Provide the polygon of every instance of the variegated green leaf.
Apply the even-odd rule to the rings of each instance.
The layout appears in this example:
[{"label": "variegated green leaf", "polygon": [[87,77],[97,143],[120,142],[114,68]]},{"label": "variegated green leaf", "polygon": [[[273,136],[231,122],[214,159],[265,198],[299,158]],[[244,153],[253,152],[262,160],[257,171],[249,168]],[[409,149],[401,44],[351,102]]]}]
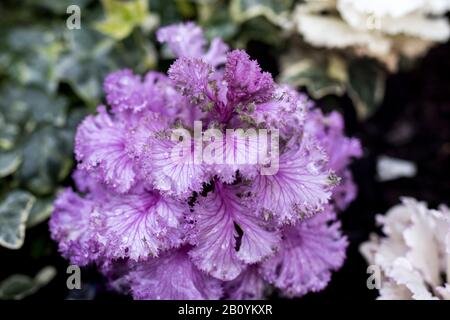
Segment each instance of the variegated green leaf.
[{"label": "variegated green leaf", "polygon": [[19,153],[17,152],[12,151],[10,152],[6,152],[0,151],[0,178],[2,178],[7,176],[15,172],[19,166],[21,162],[21,157]]},{"label": "variegated green leaf", "polygon": [[73,140],[73,132],[67,129],[61,129],[49,126],[37,129],[33,134],[25,143],[22,150],[23,157],[22,164],[17,172],[17,176],[24,185],[35,194],[40,195],[47,195],[51,193],[57,185],[59,181],[66,177],[70,170],[72,165],[72,159],[71,155]]},{"label": "variegated green leaf", "polygon": [[23,191],[12,191],[5,196],[7,197],[0,201],[0,245],[10,249],[19,249],[23,244],[25,236],[25,224],[28,218],[30,211],[35,199],[30,193]]},{"label": "variegated green leaf", "polygon": [[38,272],[34,278],[21,274],[16,274],[12,275],[1,282],[0,283],[0,299],[7,300],[19,300],[24,298],[36,292],[42,287],[46,285],[55,277],[56,273],[56,269],[51,266],[47,266]]}]

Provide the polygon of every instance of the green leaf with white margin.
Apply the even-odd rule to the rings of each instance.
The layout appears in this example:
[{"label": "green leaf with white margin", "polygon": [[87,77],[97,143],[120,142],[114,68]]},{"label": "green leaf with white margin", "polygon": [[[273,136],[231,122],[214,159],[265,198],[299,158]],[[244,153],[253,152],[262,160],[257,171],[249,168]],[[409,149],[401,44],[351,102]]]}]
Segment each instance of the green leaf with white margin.
[{"label": "green leaf with white margin", "polygon": [[16,174],[22,184],[35,194],[40,195],[47,195],[53,192],[54,188],[58,185],[58,182],[65,178],[71,170],[72,162],[73,132],[67,128],[57,128],[50,126],[38,128],[22,146],[22,151],[23,157],[22,164]]},{"label": "green leaf with white margin", "polygon": [[332,63],[325,61],[318,61],[314,59],[309,59],[307,58],[291,64],[285,69],[284,69],[279,78],[280,82],[289,84],[295,87],[305,86],[307,89],[309,94],[315,99],[319,99],[331,94],[341,96],[345,91],[346,88],[344,80],[346,75],[337,75],[336,66]]},{"label": "green leaf with white margin", "polygon": [[102,2],[106,12],[106,19],[96,25],[97,30],[104,33],[117,40],[121,40],[127,37],[133,30],[136,27],[144,24],[149,15],[148,0],[133,0],[129,1],[111,0],[102,0]]},{"label": "green leaf with white margin", "polygon": [[5,300],[19,300],[24,298],[36,292],[41,288],[49,283],[56,275],[56,269],[52,266],[47,266],[42,269],[38,272],[34,278],[26,275],[20,274],[15,274],[10,276],[4,280],[0,284],[0,299]]},{"label": "green leaf with white margin", "polygon": [[234,20],[241,23],[259,16],[263,16],[273,24],[281,26],[285,26],[290,21],[289,16],[293,1],[291,0],[232,0],[230,6],[230,12],[233,19]]},{"label": "green leaf with white margin", "polygon": [[381,103],[384,96],[385,86],[385,73],[375,61],[368,59],[358,59],[351,62],[349,66],[349,72],[348,92],[355,106],[359,118],[365,120],[375,113]]},{"label": "green leaf with white margin", "polygon": [[198,16],[197,20],[202,27],[205,33],[209,39],[213,39],[214,37],[218,37],[222,38],[225,42],[230,42],[239,30],[239,25],[235,23],[230,23],[231,19],[227,4],[223,2],[205,1],[207,2],[200,2],[197,4]]},{"label": "green leaf with white margin", "polygon": [[102,85],[104,77],[110,72],[120,67],[111,59],[111,51],[115,43],[114,40],[95,30],[91,29],[87,26],[81,30],[68,30],[64,34],[68,47],[67,52],[63,53],[55,68],[55,72],[58,78],[62,81],[70,85],[78,97],[84,101],[89,106],[94,107],[100,103],[102,92]]},{"label": "green leaf with white margin", "polygon": [[4,125],[13,124],[22,125],[26,122],[29,117],[30,111],[30,105],[26,102],[25,95],[22,94],[23,92],[22,88],[8,84],[0,87],[0,124],[3,126],[0,126],[0,130],[2,130]]},{"label": "green leaf with white margin", "polygon": [[7,194],[5,199],[0,202],[0,245],[10,249],[19,249],[23,244],[25,236],[25,224],[28,218],[32,206],[35,200],[34,196],[27,192],[23,191],[19,191],[15,190]]},{"label": "green leaf with white margin", "polygon": [[10,78],[22,86],[31,85],[38,87],[49,93],[54,93],[57,89],[58,80],[54,72],[54,66],[59,56],[65,45],[60,40],[60,29],[51,27],[37,22],[36,25],[27,27],[17,26],[10,28],[6,27],[4,31],[5,37],[4,46],[5,56],[10,63],[5,62],[1,63],[2,67]]},{"label": "green leaf with white margin", "polygon": [[58,126],[64,125],[68,106],[66,97],[62,96],[49,95],[44,91],[31,87],[24,87],[7,85],[0,88],[0,95],[2,98],[0,102],[0,111],[4,116],[7,123],[26,124],[29,129],[37,123],[48,123]]},{"label": "green leaf with white margin", "polygon": [[10,123],[4,123],[3,120],[1,112],[0,115],[0,150],[11,150],[14,146],[15,142],[19,135],[20,131],[20,129],[18,125]]},{"label": "green leaf with white margin", "polygon": [[30,211],[30,212],[26,225],[27,228],[31,228],[41,223],[49,218],[52,212],[53,208],[53,197],[47,197],[45,198],[37,198],[35,202]]},{"label": "green leaf with white margin", "polygon": [[0,150],[0,178],[6,177],[7,176],[15,172],[19,166],[21,162],[21,157],[19,153],[14,151],[8,152],[4,152]]},{"label": "green leaf with white margin", "polygon": [[282,36],[278,28],[272,23],[263,17],[259,16],[244,22],[240,28],[242,31],[239,37],[235,43],[235,47],[247,47],[249,41],[256,41],[264,43],[269,45],[273,47],[278,47],[283,43]]}]

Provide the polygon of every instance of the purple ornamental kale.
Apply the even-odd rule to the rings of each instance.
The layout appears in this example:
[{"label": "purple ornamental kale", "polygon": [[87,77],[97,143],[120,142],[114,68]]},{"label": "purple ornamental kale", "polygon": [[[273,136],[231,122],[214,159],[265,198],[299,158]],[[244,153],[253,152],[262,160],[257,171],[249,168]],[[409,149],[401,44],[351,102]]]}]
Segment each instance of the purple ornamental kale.
[{"label": "purple ornamental kale", "polygon": [[[63,256],[78,265],[96,264],[109,283],[110,288],[131,295],[136,299],[260,299],[271,285],[288,297],[296,297],[323,289],[344,260],[347,241],[341,232],[336,212],[344,209],[357,194],[348,166],[353,158],[362,155],[359,140],[345,137],[342,118],[338,113],[322,114],[306,96],[285,85],[280,85],[242,50],[230,51],[220,39],[214,39],[209,47],[201,29],[191,22],[161,28],[156,35],[177,58],[168,71],[168,76],[152,71],[143,77],[134,74],[129,69],[110,74],[105,80],[104,89],[108,106],[100,106],[96,115],[90,115],[79,125],[76,136],[75,154],[78,165],[73,175],[77,192],[69,188],[58,195],[50,222],[51,234]],[[255,135],[237,135],[226,141],[218,139],[227,129],[262,130],[278,140],[268,147]],[[222,161],[211,162],[197,155],[199,147],[205,157],[208,149],[214,158]],[[252,152],[259,155],[263,148],[264,161],[251,161]],[[244,146],[250,154],[243,154],[239,146]],[[276,169],[267,174],[268,167],[274,164]],[[181,135],[173,139],[175,131]]]}]

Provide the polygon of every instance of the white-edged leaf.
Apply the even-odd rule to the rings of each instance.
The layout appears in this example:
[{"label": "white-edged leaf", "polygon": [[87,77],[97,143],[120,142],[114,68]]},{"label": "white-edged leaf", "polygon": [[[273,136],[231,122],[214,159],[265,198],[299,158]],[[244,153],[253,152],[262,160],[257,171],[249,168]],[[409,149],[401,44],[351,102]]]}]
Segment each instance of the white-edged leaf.
[{"label": "white-edged leaf", "polygon": [[53,207],[52,202],[53,202],[53,198],[51,197],[47,197],[49,198],[37,198],[30,211],[29,216],[26,223],[26,227],[29,228],[33,227],[39,224],[49,218],[52,212]]},{"label": "white-edged leaf", "polygon": [[21,274],[14,274],[4,280],[0,284],[0,299],[9,300],[13,299],[18,300],[22,299],[34,293],[42,287],[49,283],[56,275],[56,269],[52,266],[46,266],[38,272],[34,278]]},{"label": "white-edged leaf", "polygon": [[19,153],[12,151],[14,152],[1,152],[0,150],[0,178],[6,177],[7,176],[15,172],[19,166],[21,162],[21,158]]}]

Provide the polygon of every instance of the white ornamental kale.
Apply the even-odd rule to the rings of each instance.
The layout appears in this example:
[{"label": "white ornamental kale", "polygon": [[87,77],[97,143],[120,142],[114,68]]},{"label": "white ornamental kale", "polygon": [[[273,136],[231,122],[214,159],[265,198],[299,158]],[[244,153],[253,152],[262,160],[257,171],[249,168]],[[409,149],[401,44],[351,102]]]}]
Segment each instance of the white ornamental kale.
[{"label": "white ornamental kale", "polygon": [[439,299],[450,300],[450,212],[448,207],[440,206],[439,210],[428,209],[426,204],[411,198],[404,198],[400,204],[390,209],[385,216],[377,216],[377,220],[380,225],[385,236],[372,235],[369,241],[363,244],[360,249],[369,264],[374,266],[381,271],[379,294],[379,299],[387,300],[398,299],[414,299],[418,300]]}]

